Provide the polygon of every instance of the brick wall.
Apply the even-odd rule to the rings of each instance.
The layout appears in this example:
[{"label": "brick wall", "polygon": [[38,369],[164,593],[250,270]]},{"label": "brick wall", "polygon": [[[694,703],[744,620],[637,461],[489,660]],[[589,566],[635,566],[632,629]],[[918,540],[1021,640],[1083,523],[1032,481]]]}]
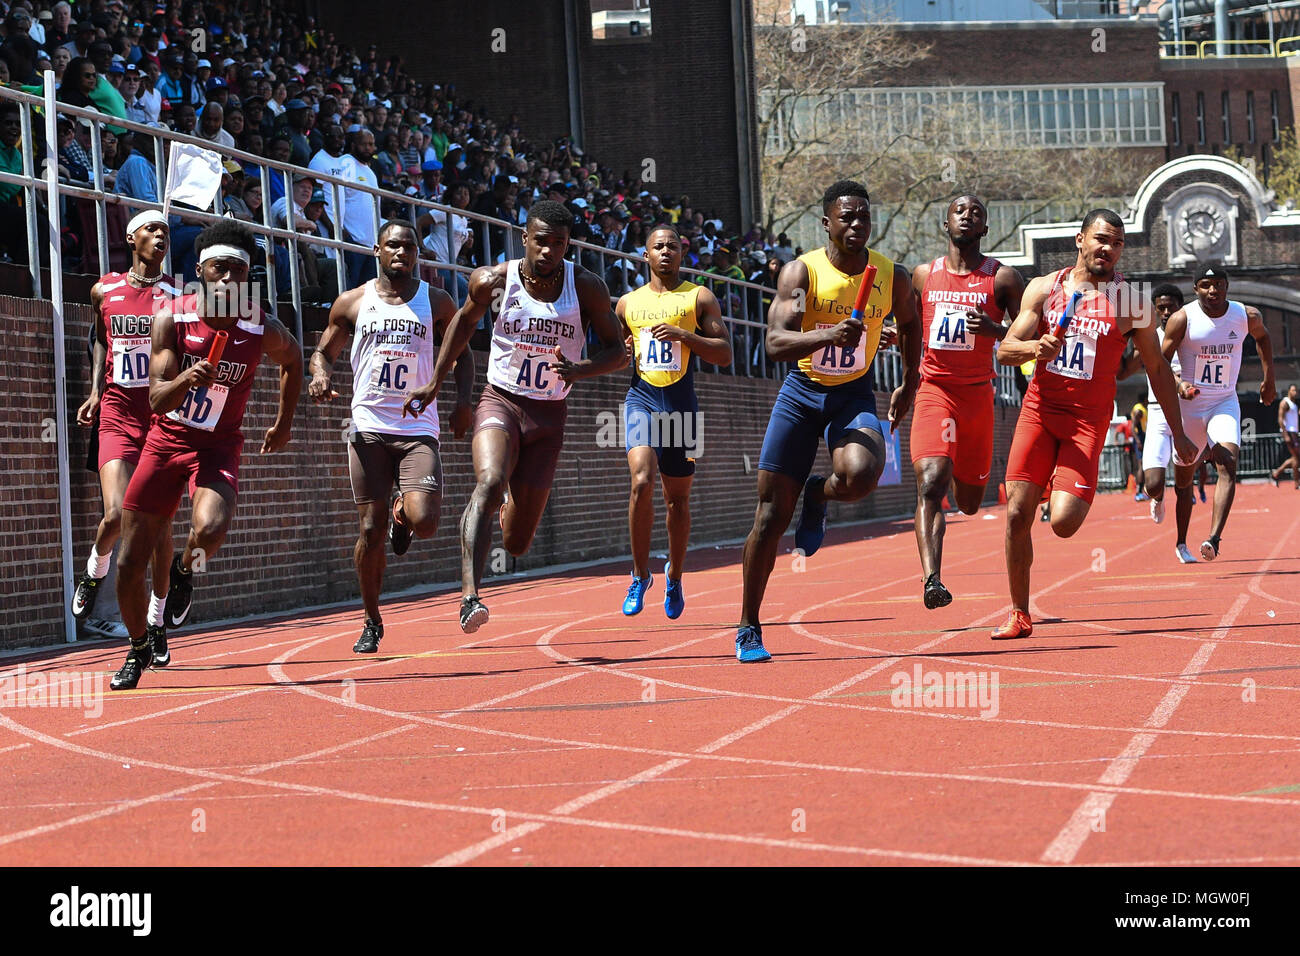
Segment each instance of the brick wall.
[{"label": "brick wall", "polygon": [[[358,591],[351,557],[357,529],[342,436],[351,388],[345,357],[336,371],[337,405],[321,409],[306,400],[300,407],[290,447],[275,456],[259,456],[260,438],[273,419],[277,392],[275,366],[262,365],[246,417],[239,508],[225,545],[197,584],[193,619],[197,622],[356,598]],[[59,545],[56,444],[43,440],[43,422],[55,416],[49,303],[0,296],[0,329],[13,352],[12,378],[0,398],[0,416],[9,426],[2,443],[8,478],[0,488],[0,648],[61,642],[63,593]],[[626,372],[579,384],[571,395],[566,444],[553,494],[530,553],[506,570],[540,569],[558,563],[626,555],[627,468],[619,434],[617,447],[597,447],[601,412],[616,414],[626,387]],[[705,454],[699,464],[693,499],[695,545],[745,536],[753,520],[758,452],[779,382],[703,373],[696,379],[705,421]],[[414,542],[407,557],[390,561],[386,581],[389,592],[421,584],[453,585],[459,578],[458,521],[472,488],[469,443],[447,437],[443,450],[445,486],[442,526],[435,539]],[[71,426],[74,566],[82,567],[101,512],[97,477],[84,468],[88,435]],[[84,348],[91,314],[87,306],[67,307],[68,401],[70,417],[87,393],[89,368]],[[902,486],[882,489],[862,503],[831,507],[831,522],[909,513],[914,505],[914,484],[907,466]],[[999,407],[989,501],[995,501],[1017,409]],[[664,550],[663,512],[659,504],[653,548]],[[188,502],[178,514],[177,532],[188,528]],[[817,467],[824,470],[830,465],[823,449]],[[902,454],[908,460],[907,430],[903,430]],[[888,398],[877,399],[883,415]]]}]

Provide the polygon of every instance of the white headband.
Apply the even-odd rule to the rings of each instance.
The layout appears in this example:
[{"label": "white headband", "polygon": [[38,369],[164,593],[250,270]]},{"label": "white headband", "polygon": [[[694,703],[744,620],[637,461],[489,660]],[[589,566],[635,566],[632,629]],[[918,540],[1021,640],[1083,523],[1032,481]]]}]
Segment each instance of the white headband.
[{"label": "white headband", "polygon": [[126,231],[129,236],[143,226],[153,223],[159,223],[167,226],[167,220],[159,210],[146,210],[137,214],[128,222]]},{"label": "white headband", "polygon": [[206,247],[201,253],[198,262],[202,264],[211,259],[228,257],[240,259],[247,265],[250,261],[250,255],[244,250],[234,246],[222,244],[216,244]]}]

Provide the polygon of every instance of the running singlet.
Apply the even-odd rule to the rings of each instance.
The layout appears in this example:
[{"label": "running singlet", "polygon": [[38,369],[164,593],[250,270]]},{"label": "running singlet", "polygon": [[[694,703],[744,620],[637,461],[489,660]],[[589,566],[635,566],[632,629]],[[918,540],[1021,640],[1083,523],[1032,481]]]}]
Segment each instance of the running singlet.
[{"label": "running singlet", "polygon": [[572,362],[581,360],[585,340],[572,263],[565,260],[562,292],[556,302],[550,303],[535,300],[525,289],[519,274],[520,260],[511,260],[508,264],[503,301],[494,324],[488,368],[488,381],[495,387],[524,398],[558,401],[566,398],[570,387],[553,369],[554,349],[559,346],[565,358]]},{"label": "running singlet", "polygon": [[106,387],[103,399],[119,411],[147,424],[152,415],[148,396],[152,319],[161,307],[181,293],[164,279],[151,286],[136,288],[131,285],[125,273],[110,273],[100,278],[101,309],[107,348],[105,376]]},{"label": "running singlet", "polygon": [[[1112,412],[1117,383],[1116,379],[1126,342],[1112,301],[1120,297],[1116,292],[1125,280],[1117,273],[1108,287],[1111,291],[1110,297],[1095,290],[1088,292],[1080,301],[1068,325],[1060,351],[1052,363],[1039,361],[1027,395],[1051,407],[1105,413],[1108,421]],[[1070,268],[1058,271],[1045,303],[1037,334],[1042,335],[1054,327],[1067,305],[1068,299],[1063,283]]]},{"label": "running singlet", "polygon": [[994,281],[1000,262],[987,256],[979,268],[966,275],[954,274],[946,268],[946,257],[939,257],[932,264],[923,289],[921,316],[925,350],[921,365],[922,380],[953,384],[974,384],[988,382],[993,376],[992,355],[998,340],[990,336],[974,334],[966,329],[967,310],[980,310],[1000,324],[1004,311],[997,305],[994,293]]},{"label": "running singlet", "polygon": [[1181,370],[1180,377],[1200,390],[1196,397],[1187,401],[1186,408],[1195,410],[1214,404],[1235,393],[1244,342],[1248,335],[1248,317],[1244,306],[1240,302],[1229,301],[1227,311],[1217,319],[1208,316],[1197,300],[1184,305],[1187,320],[1186,331],[1177,349]]},{"label": "running singlet", "polygon": [[[263,352],[263,315],[259,307],[254,320],[241,319],[227,330],[228,336],[214,384],[205,388],[191,388],[178,408],[158,418],[156,428],[174,443],[189,448],[207,448],[242,439],[241,426],[247,402]],[[174,316],[176,340],[182,371],[207,358],[215,332],[197,313],[196,294],[188,294],[176,301]]]},{"label": "running singlet", "polygon": [[[869,250],[869,264],[877,268],[876,278],[864,309],[864,332],[855,348],[826,346],[799,360],[798,367],[809,379],[823,385],[840,385],[856,380],[869,372],[879,344],[881,328],[885,319],[892,311],[892,287],[895,263],[874,250]],[[846,275],[833,266],[823,248],[798,257],[808,268],[809,284],[805,309],[802,316],[802,331],[807,332],[830,328],[851,317],[861,275]]]},{"label": "running singlet", "polygon": [[421,280],[414,296],[407,303],[396,305],[386,303],[378,296],[373,278],[365,284],[356,319],[350,354],[354,374],[352,408],[352,420],[357,431],[388,434],[438,437],[440,425],[436,400],[419,416],[403,416],[403,406],[409,393],[432,379],[436,354],[433,343],[434,326],[427,282]]},{"label": "running singlet", "polygon": [[701,286],[684,280],[678,287],[666,293],[654,293],[647,284],[627,294],[625,298],[624,320],[633,335],[636,375],[650,385],[660,387],[671,386],[690,372],[691,349],[683,342],[655,339],[651,333],[653,327],[660,324],[674,325],[690,333],[697,330],[697,301]]},{"label": "running singlet", "polygon": [[[1159,402],[1150,383],[1150,375],[1149,371],[1147,375],[1148,381],[1148,408],[1159,408]],[[1176,379],[1180,377],[1180,360],[1176,351],[1170,360],[1170,365]],[[1157,327],[1156,332],[1161,347],[1163,350],[1164,338],[1164,328]]]}]

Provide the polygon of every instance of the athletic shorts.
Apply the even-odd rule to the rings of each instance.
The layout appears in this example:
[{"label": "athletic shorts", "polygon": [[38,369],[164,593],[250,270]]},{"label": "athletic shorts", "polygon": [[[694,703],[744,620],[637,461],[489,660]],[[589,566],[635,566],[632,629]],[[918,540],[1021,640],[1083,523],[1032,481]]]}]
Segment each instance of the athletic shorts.
[{"label": "athletic shorts", "polygon": [[1095,497],[1100,455],[1110,427],[1108,414],[1044,408],[1036,403],[1023,405],[1008,456],[1006,480],[1030,482],[1049,491],[1060,490],[1091,503]]},{"label": "athletic shorts", "polygon": [[438,442],[433,436],[406,436],[357,431],[348,442],[349,472],[355,503],[359,505],[379,501],[387,503],[395,479],[400,493],[415,492],[441,494],[443,479]]},{"label": "athletic shorts", "polygon": [[517,396],[488,384],[484,389],[475,410],[474,427],[475,434],[484,429],[494,428],[504,430],[511,434],[518,449],[518,459],[513,473],[509,478],[510,484],[549,489],[552,485],[559,456],[563,445],[567,406],[567,400],[541,400]]},{"label": "athletic shorts", "polygon": [[670,386],[658,387],[637,379],[629,389],[624,403],[625,447],[628,451],[636,447],[647,446],[655,450],[660,472],[669,477],[687,477],[693,475],[702,446],[698,405],[692,382],[685,378]]},{"label": "athletic shorts", "polygon": [[788,475],[802,484],[811,472],[820,440],[824,438],[828,449],[834,449],[851,432],[861,429],[875,430],[883,439],[883,428],[876,414],[876,403],[871,373],[854,381],[836,386],[824,386],[814,382],[796,370],[787,375],[775,402],[760,454],[758,469]]},{"label": "athletic shorts", "polygon": [[223,444],[203,449],[179,447],[165,439],[160,439],[160,432],[151,429],[142,451],[135,471],[124,496],[123,509],[152,514],[171,515],[179,504],[182,493],[187,487],[192,499],[197,487],[226,483],[238,494],[238,476],[243,437],[239,436]]},{"label": "athletic shorts", "polygon": [[993,451],[993,388],[991,382],[968,384],[948,384],[922,380],[914,400],[910,438],[911,459],[913,463],[927,457],[945,457],[951,460],[953,478],[964,484],[978,486],[986,482],[991,471]]},{"label": "athletic shorts", "polygon": [[1185,435],[1201,452],[1212,445],[1229,443],[1241,447],[1240,406],[1237,395],[1233,392],[1211,403],[1204,403],[1201,397],[1191,402],[1186,402],[1180,407]]},{"label": "athletic shorts", "polygon": [[1148,425],[1142,451],[1142,470],[1163,470],[1167,468],[1172,458],[1173,446],[1173,436],[1169,425],[1159,405],[1153,403],[1148,408]]},{"label": "athletic shorts", "polygon": [[101,400],[99,408],[99,422],[97,432],[97,457],[98,469],[102,469],[109,461],[122,460],[133,466],[137,464],[150,428],[151,416],[142,420],[132,413],[128,405],[115,395],[110,387]]}]

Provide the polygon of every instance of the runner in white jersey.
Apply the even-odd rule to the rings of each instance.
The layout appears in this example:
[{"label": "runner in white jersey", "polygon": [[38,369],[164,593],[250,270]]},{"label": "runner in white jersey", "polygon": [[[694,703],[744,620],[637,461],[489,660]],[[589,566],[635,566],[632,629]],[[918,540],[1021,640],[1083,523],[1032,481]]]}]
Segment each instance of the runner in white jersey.
[{"label": "runner in white jersey", "polygon": [[[1165,514],[1165,475],[1174,448],[1172,431],[1148,380],[1147,425],[1142,451],[1142,461],[1144,488],[1150,499],[1149,507],[1152,520],[1158,524],[1163,521]],[[1153,309],[1160,323],[1156,331],[1163,349],[1165,325],[1173,314],[1183,307],[1185,300],[1182,292],[1175,285],[1166,283],[1158,286],[1152,291]],[[1125,355],[1119,379],[1127,378],[1142,368],[1141,355],[1134,350]],[[1179,361],[1176,354],[1169,359],[1175,378],[1179,375]],[[1191,502],[1190,496],[1187,505],[1190,514]]]},{"label": "runner in white jersey", "polygon": [[[1167,359],[1176,353],[1180,362],[1179,391],[1184,428],[1189,439],[1203,449],[1218,471],[1210,533],[1200,547],[1201,559],[1209,561],[1218,557],[1221,537],[1235,494],[1235,483],[1241,436],[1237,382],[1247,335],[1255,338],[1263,374],[1260,392],[1262,402],[1269,406],[1276,398],[1271,343],[1259,310],[1227,299],[1228,277],[1222,266],[1210,266],[1198,273],[1194,287],[1197,299],[1169,317],[1162,350]],[[1184,466],[1176,464],[1175,479],[1179,503],[1176,513],[1178,537],[1176,548],[1180,560],[1187,564],[1186,536],[1190,519],[1192,486],[1195,463]]]},{"label": "runner in white jersey", "polygon": [[[450,368],[451,359],[465,344],[490,306],[498,309],[493,330],[487,382],[475,411],[473,456],[477,485],[462,519],[462,600],[460,621],[463,632],[472,633],[488,621],[488,609],[477,596],[491,541],[491,514],[499,509],[504,548],[517,557],[528,550],[548,500],[563,439],[568,395],[572,382],[622,368],[628,359],[606,285],[598,277],[566,261],[572,215],[562,204],[544,200],[531,206],[524,233],[525,258],[478,269],[471,275],[469,297],[459,310],[446,333],[447,348],[439,355],[432,380],[409,397],[406,405],[415,408],[432,400]],[[600,342],[600,350],[585,360],[581,355],[589,328]]]},{"label": "runner in white jersey", "polygon": [[1277,468],[1272,471],[1270,477],[1275,486],[1280,486],[1280,480],[1287,470],[1291,470],[1295,489],[1300,491],[1300,389],[1293,383],[1279,404],[1278,417],[1279,428],[1288,456]]},{"label": "runner in white jersey", "polygon": [[[435,535],[442,505],[442,469],[439,452],[439,420],[435,398],[407,415],[407,401],[415,387],[432,379],[435,363],[435,340],[453,318],[456,309],[448,294],[415,277],[418,255],[417,234],[409,222],[389,221],[380,229],[376,251],[379,261],[379,277],[341,295],[331,308],[330,321],[309,363],[313,376],[308,393],[320,404],[337,396],[330,388],[330,369],[352,334],[353,393],[348,438],[350,478],[361,525],[354,555],[366,618],[355,653],[375,653],[384,632],[379,604],[386,559],[384,545],[386,529],[395,554],[405,554],[413,535],[424,539]],[[454,435],[461,439],[469,429],[474,371],[472,355],[462,345],[454,354],[458,401],[449,421]],[[389,523],[389,505],[394,479],[399,487]]]}]

